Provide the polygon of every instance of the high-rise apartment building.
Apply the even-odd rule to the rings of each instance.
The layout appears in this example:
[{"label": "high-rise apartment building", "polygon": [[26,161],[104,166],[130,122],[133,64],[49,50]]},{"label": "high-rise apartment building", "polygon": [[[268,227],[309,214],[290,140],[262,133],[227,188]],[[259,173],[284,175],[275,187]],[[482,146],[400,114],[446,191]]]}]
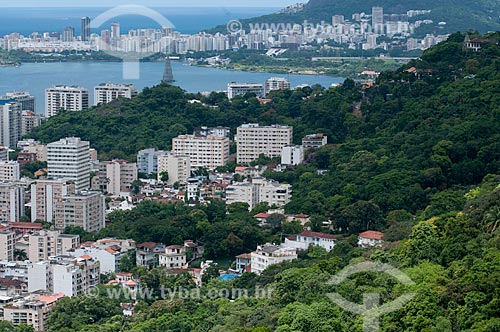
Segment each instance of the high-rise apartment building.
[{"label": "high-rise apartment building", "polygon": [[59,179],[55,180],[39,180],[31,185],[31,221],[39,220],[51,223],[53,223],[55,218],[55,206],[57,202],[62,202],[63,197],[74,194],[75,192],[75,185],[73,182],[69,182],[64,179]]},{"label": "high-rise apartment building", "polygon": [[5,162],[0,162],[0,181],[10,182],[14,181],[18,181],[20,178],[20,166],[18,162],[16,161],[9,161]]},{"label": "high-rise apartment building", "polygon": [[81,40],[85,42],[89,41],[90,39],[90,35],[91,31],[90,27],[91,19],[88,17],[82,17],[81,22]]},{"label": "high-rise apartment building", "polygon": [[24,209],[24,190],[22,185],[13,183],[0,182],[0,222],[3,223],[14,222],[18,222],[25,212]]},{"label": "high-rise apartment building", "polygon": [[77,137],[71,137],[69,138],[65,138],[47,145],[48,153],[48,176],[55,179],[60,178],[73,181],[77,191],[88,189],[90,185],[90,152],[89,154],[90,145],[88,141],[83,141]]},{"label": "high-rise apartment building", "polygon": [[62,234],[58,231],[52,231],[42,230],[42,231],[35,233],[29,235],[29,242],[28,259],[34,263],[47,260],[54,256],[66,255],[70,250],[79,247],[80,243],[80,238],[78,235]]},{"label": "high-rise apartment building", "polygon": [[384,16],[383,7],[372,7],[372,31],[377,34],[383,34],[384,32]]},{"label": "high-rise apartment building", "polygon": [[131,84],[119,84],[103,83],[99,85],[94,87],[94,105],[97,105],[101,103],[108,103],[115,99],[122,98],[127,98],[129,99],[137,95],[138,93],[137,89]]},{"label": "high-rise apartment building", "polygon": [[35,97],[29,94],[29,92],[7,92],[4,97],[0,97],[0,99],[9,99],[13,100],[17,103],[19,103],[22,111],[30,111],[34,112],[36,111],[35,102]]},{"label": "high-rise apartment building", "polygon": [[158,173],[158,157],[169,153],[165,151],[158,151],[153,148],[149,148],[151,149],[146,149],[139,151],[137,157],[137,161],[138,171],[145,174],[149,176],[154,173]]},{"label": "high-rise apartment building", "polygon": [[119,196],[123,192],[130,192],[132,183],[133,181],[137,180],[138,176],[138,171],[136,163],[132,163],[122,160],[115,160],[107,162],[102,162],[100,166],[100,171],[101,175],[105,175],[106,185],[108,193],[115,196]]},{"label": "high-rise apartment building", "polygon": [[55,207],[55,218],[54,222],[56,229],[62,230],[69,226],[74,226],[83,228],[87,232],[96,232],[105,227],[105,197],[99,192],[81,192],[73,195],[64,196],[61,202],[56,202]]},{"label": "high-rise apartment building", "polygon": [[10,230],[3,230],[1,231],[0,232],[0,261],[14,261],[14,247],[16,240],[16,233]]},{"label": "high-rise apartment building", "polygon": [[92,258],[88,257],[55,256],[48,260],[32,264],[28,266],[28,292],[42,291],[46,291],[50,293],[62,293],[66,296],[72,297],[85,294],[91,289],[96,288],[100,281],[100,263]]},{"label": "high-rise apartment building", "polygon": [[16,148],[17,144],[21,137],[22,124],[21,115],[21,105],[13,100],[4,99],[0,99],[0,145],[12,148]]},{"label": "high-rise apartment building", "polygon": [[77,111],[87,110],[89,107],[89,91],[83,87],[75,86],[66,86],[60,85],[49,88],[45,90],[45,110],[47,118],[56,115],[62,110]]},{"label": "high-rise apartment building", "polygon": [[63,42],[73,42],[75,38],[75,28],[70,26],[64,28],[61,38]]},{"label": "high-rise apartment building", "polygon": [[185,183],[191,175],[191,168],[190,157],[186,156],[180,156],[173,154],[165,154],[158,157],[158,180],[160,181],[162,177],[163,172],[167,172],[168,178],[167,184],[171,185],[177,182]]},{"label": "high-rise apartment building", "polygon": [[35,128],[39,126],[43,123],[44,119],[45,118],[41,115],[36,113],[30,110],[23,110],[21,114],[21,137],[22,137],[28,134]]},{"label": "high-rise apartment building", "polygon": [[228,163],[230,151],[230,143],[229,138],[224,137],[208,136],[180,135],[172,140],[172,151],[175,155],[182,156],[187,156],[190,158],[191,168],[197,168],[202,167],[212,170],[217,167],[226,165]]},{"label": "high-rise apartment building", "polygon": [[293,134],[293,128],[289,126],[282,126],[278,125],[268,126],[260,126],[257,124],[245,124],[237,128],[237,164],[247,164],[259,158],[260,155],[264,155],[270,157],[280,157],[282,149],[286,146],[291,145]]}]

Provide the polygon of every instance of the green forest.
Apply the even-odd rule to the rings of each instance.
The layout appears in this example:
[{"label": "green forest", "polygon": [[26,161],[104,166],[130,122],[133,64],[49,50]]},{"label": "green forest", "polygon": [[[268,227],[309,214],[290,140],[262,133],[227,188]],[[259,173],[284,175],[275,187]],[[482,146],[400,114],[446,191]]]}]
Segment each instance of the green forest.
[{"label": "green forest", "polygon": [[[139,301],[136,317],[126,318],[121,315],[120,304],[124,299],[109,300],[103,287],[98,298],[83,297],[67,298],[59,303],[50,318],[51,331],[192,331],[271,332],[362,331],[362,319],[333,304],[325,294],[337,292],[353,302],[362,303],[363,293],[379,293],[384,304],[407,292],[416,293],[415,298],[399,310],[382,316],[380,320],[381,331],[500,331],[500,93],[500,34],[489,34],[480,51],[474,52],[464,47],[464,35],[457,33],[398,70],[382,73],[373,87],[367,88],[347,79],[341,87],[326,89],[316,86],[299,90],[273,92],[270,103],[262,106],[252,94],[229,101],[222,93],[206,96],[189,94],[174,86],[162,85],[146,89],[133,100],[120,100],[82,112],[65,112],[51,119],[33,133],[31,137],[48,142],[73,134],[90,141],[103,159],[116,157],[134,159],[138,150],[149,147],[168,148],[172,137],[203,125],[236,127],[245,122],[293,125],[295,144],[306,134],[322,132],[329,136],[329,145],[314,151],[308,151],[305,164],[281,172],[267,172],[266,176],[293,185],[293,199],[286,207],[287,213],[310,213],[312,230],[324,231],[323,222],[330,221],[340,241],[330,253],[315,247],[301,253],[297,260],[272,267],[259,276],[247,272],[234,281],[207,280],[200,292],[205,295],[210,289],[243,288],[251,292],[257,287],[273,290],[268,298],[207,298]],[[300,230],[298,225],[277,220],[267,228],[260,228],[252,215],[268,207],[260,206],[250,213],[240,204],[226,205],[217,202],[201,207],[143,202],[134,211],[110,214],[111,225],[97,234],[81,234],[86,237],[114,236],[176,244],[188,239],[204,241],[207,259],[226,259],[253,249],[265,241],[279,242],[282,233],[293,234]],[[366,272],[356,274],[338,286],[328,286],[326,282],[344,267],[363,261],[379,261],[401,269],[414,281],[415,285],[403,286],[390,275]],[[135,268],[134,273],[145,287],[195,287],[188,276],[167,277],[160,271]],[[357,233],[368,229],[384,231],[386,243],[382,248],[365,250],[356,247]],[[201,100],[202,104],[188,102],[193,99]]]}]

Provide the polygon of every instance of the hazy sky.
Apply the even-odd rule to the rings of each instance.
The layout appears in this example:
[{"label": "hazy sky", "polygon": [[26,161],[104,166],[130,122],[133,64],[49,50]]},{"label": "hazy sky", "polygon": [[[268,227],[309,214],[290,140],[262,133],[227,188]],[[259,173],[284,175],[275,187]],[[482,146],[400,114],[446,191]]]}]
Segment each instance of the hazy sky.
[{"label": "hazy sky", "polygon": [[192,6],[207,7],[284,7],[299,2],[308,2],[305,0],[231,0],[216,0],[212,1],[204,0],[121,0],[79,0],[75,1],[61,0],[19,0],[15,1],[7,0],[0,0],[0,7],[87,7],[108,7],[126,4],[133,4],[154,7],[188,7]]}]

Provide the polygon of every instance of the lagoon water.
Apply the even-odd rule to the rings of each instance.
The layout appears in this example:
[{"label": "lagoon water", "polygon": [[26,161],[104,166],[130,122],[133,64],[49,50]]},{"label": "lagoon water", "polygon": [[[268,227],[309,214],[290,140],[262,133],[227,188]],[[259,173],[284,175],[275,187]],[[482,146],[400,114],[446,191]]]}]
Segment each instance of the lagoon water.
[{"label": "lagoon water", "polygon": [[[122,71],[123,67],[122,63],[108,62],[71,62],[69,63],[27,63],[17,67],[0,67],[0,96],[9,91],[27,91],[36,96],[37,112],[43,114],[45,110],[45,100],[44,93],[45,89],[54,85],[79,85],[88,89],[91,93],[91,104],[93,100],[93,87],[101,83],[109,82],[116,83],[132,83],[140,90],[160,83],[163,74],[164,64],[160,62],[148,63],[140,63],[140,79],[127,81],[123,79]],[[198,92],[226,90],[229,82],[263,83],[267,79],[275,76],[284,77],[290,80],[292,87],[302,84],[320,84],[328,88],[331,84],[343,81],[343,79],[334,77],[313,75],[284,75],[268,73],[258,73],[234,71],[212,68],[190,66],[186,63],[173,61],[172,64],[174,76],[176,81],[174,84],[189,92]]]}]

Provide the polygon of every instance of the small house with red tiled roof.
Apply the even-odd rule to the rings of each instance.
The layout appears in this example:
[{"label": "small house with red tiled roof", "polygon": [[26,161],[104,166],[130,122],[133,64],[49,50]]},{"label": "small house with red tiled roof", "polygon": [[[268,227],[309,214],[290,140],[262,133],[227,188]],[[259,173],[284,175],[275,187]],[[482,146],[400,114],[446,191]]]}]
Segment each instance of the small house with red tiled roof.
[{"label": "small house with red tiled roof", "polygon": [[363,232],[358,235],[358,246],[365,248],[370,247],[374,247],[382,245],[384,233],[377,231],[368,230],[368,231]]},{"label": "small house with red tiled roof", "polygon": [[311,246],[318,246],[324,248],[327,252],[333,249],[337,242],[336,236],[332,234],[308,231],[305,231],[297,235],[289,237],[285,239],[285,246],[302,250],[306,250]]}]

